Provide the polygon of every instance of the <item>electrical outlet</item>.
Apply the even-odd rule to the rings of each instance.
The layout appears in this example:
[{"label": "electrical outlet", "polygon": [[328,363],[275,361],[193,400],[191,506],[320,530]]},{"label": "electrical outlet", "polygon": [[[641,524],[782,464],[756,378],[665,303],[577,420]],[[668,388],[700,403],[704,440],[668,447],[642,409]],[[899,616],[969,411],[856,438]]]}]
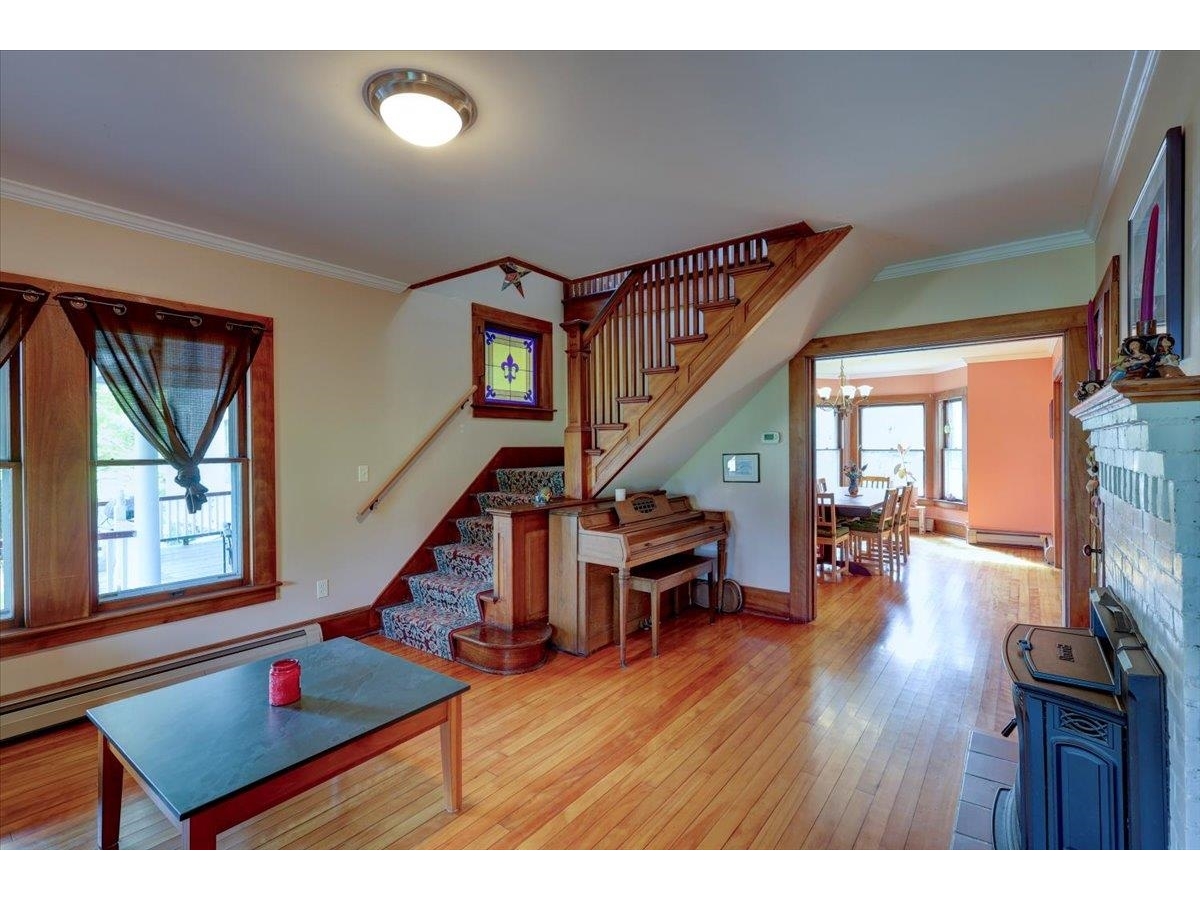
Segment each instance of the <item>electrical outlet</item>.
[{"label": "electrical outlet", "polygon": [[316,597],[318,600],[328,598],[329,594],[329,583],[327,579],[321,579],[316,582]]},{"label": "electrical outlet", "polygon": [[369,477],[369,470],[367,465],[359,465],[357,468],[357,478],[358,482],[367,482]]}]

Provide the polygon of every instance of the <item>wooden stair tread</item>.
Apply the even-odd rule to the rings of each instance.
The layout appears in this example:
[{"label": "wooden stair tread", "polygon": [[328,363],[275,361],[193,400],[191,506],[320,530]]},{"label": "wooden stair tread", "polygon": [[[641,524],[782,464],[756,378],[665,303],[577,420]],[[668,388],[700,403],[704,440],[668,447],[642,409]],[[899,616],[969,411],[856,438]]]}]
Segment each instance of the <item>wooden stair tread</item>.
[{"label": "wooden stair tread", "polygon": [[673,345],[696,343],[707,341],[708,335],[703,333],[698,334],[679,336],[666,339],[667,343]]},{"label": "wooden stair tread", "polygon": [[652,398],[648,395],[631,395],[616,398],[618,404],[637,403],[648,403]]},{"label": "wooden stair tread", "polygon": [[641,370],[643,374],[649,375],[660,374],[674,374],[678,372],[679,367],[676,365],[669,365],[671,366],[650,367],[644,368]]},{"label": "wooden stair tread", "polygon": [[741,302],[740,298],[734,297],[723,300],[704,303],[697,303],[696,308],[703,312],[734,308],[738,306]]},{"label": "wooden stair tread", "polygon": [[590,426],[597,431],[623,431],[627,426],[623,423],[603,423]]},{"label": "wooden stair tread", "polygon": [[595,457],[602,456],[606,451],[601,448],[596,448],[592,447],[594,448],[589,448],[583,451],[585,455]]},{"label": "wooden stair tread", "polygon": [[723,274],[734,276],[763,271],[773,268],[774,264],[769,259],[765,259],[758,262],[745,264],[740,266],[728,267]]}]

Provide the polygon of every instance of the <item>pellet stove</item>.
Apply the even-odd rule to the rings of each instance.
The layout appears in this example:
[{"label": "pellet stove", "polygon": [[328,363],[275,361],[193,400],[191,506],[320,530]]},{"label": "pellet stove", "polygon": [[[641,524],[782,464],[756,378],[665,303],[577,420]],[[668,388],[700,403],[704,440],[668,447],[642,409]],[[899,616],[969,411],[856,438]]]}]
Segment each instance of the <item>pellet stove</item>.
[{"label": "pellet stove", "polygon": [[1164,679],[1127,608],[1108,587],[1091,593],[1089,629],[1059,628],[1017,624],[1008,631],[1004,647],[1005,661],[1012,683],[1015,718],[1004,730],[1005,736],[1018,729],[1019,763],[1015,787],[999,792],[993,812],[993,836],[996,849],[1164,849],[1167,844],[1166,723]]}]

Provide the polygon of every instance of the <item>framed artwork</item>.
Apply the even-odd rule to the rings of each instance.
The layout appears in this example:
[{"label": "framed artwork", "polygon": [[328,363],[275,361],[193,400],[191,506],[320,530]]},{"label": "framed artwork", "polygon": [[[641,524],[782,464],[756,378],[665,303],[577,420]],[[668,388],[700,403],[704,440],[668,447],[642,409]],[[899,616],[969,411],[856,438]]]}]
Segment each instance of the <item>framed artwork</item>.
[{"label": "framed artwork", "polygon": [[751,482],[756,483],[760,481],[759,464],[759,454],[755,453],[727,453],[722,455],[722,463],[723,481],[728,482]]},{"label": "framed artwork", "polygon": [[1159,332],[1169,331],[1176,340],[1175,353],[1185,356],[1183,310],[1184,208],[1184,148],[1182,127],[1176,126],[1168,131],[1128,219],[1127,227],[1128,277],[1126,300],[1128,334],[1135,333],[1138,322],[1153,319]]},{"label": "framed artwork", "polygon": [[1089,369],[1098,372],[1098,381],[1104,383],[1117,356],[1120,341],[1119,330],[1120,302],[1120,256],[1113,256],[1096,292],[1089,304],[1088,309],[1090,319],[1088,325],[1089,349]]}]

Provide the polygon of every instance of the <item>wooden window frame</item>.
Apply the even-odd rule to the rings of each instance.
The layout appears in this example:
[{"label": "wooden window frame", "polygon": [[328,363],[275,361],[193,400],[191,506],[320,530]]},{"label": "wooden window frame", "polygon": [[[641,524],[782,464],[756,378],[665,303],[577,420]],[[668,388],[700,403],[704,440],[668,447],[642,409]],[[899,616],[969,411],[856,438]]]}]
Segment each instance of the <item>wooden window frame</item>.
[{"label": "wooden window frame", "polygon": [[[937,494],[927,505],[936,505],[947,508],[967,509],[969,497],[969,476],[966,465],[967,455],[967,430],[966,426],[968,411],[966,387],[961,387],[937,393],[931,398],[936,410],[936,427],[935,436],[937,448],[936,475],[935,489]],[[961,451],[963,455],[963,498],[959,500],[951,500],[944,497],[944,477],[943,454],[945,448],[945,408],[947,401],[961,400],[963,404],[963,430]]]},{"label": "wooden window frame", "polygon": [[9,373],[8,384],[10,458],[0,462],[0,467],[10,471],[12,479],[11,513],[13,520],[12,533],[13,547],[7,549],[12,559],[13,580],[11,585],[13,612],[12,616],[0,619],[0,634],[23,626],[24,618],[23,603],[19,602],[24,593],[23,564],[23,517],[22,513],[23,477],[21,461],[21,431],[20,426],[22,405],[21,398],[20,378],[22,353],[19,345],[8,360]]},{"label": "wooden window frame", "polygon": [[[925,409],[925,485],[927,494],[919,497],[923,506],[964,510],[968,509],[966,496],[962,501],[942,500],[942,467],[941,462],[943,401],[961,398],[966,404],[967,390],[965,386],[933,394],[901,394],[873,396],[870,403],[860,405],[848,419],[851,439],[844,453],[844,464],[860,459],[861,448],[861,410],[868,408],[895,405],[923,405]],[[964,494],[967,493],[966,477],[964,472]],[[966,447],[966,439],[964,434],[964,460]],[[857,454],[851,459],[850,453]]]},{"label": "wooden window frame", "polygon": [[[545,421],[552,420],[555,414],[553,403],[553,325],[548,321],[473,302],[471,309],[472,374],[475,393],[472,402],[473,417],[520,419]],[[486,327],[493,327],[529,336],[535,339],[536,393],[538,404],[526,405],[485,399],[486,379],[483,334]]]},{"label": "wooden window frame", "polygon": [[258,322],[265,330],[247,377],[249,411],[238,427],[248,427],[247,493],[249,502],[243,535],[247,555],[241,578],[140,595],[101,605],[97,592],[92,368],[58,302],[48,302],[25,338],[20,352],[22,501],[25,564],[23,592],[13,597],[17,615],[0,633],[0,647],[6,655],[17,655],[270,601],[278,598],[277,557],[273,322],[271,318],[77,284],[4,273],[2,277],[31,284],[51,293],[88,293],[123,301]]}]

